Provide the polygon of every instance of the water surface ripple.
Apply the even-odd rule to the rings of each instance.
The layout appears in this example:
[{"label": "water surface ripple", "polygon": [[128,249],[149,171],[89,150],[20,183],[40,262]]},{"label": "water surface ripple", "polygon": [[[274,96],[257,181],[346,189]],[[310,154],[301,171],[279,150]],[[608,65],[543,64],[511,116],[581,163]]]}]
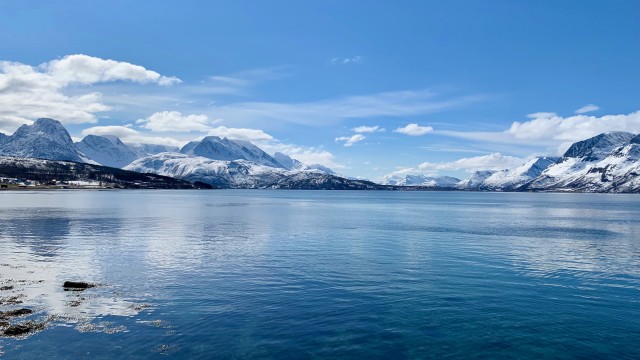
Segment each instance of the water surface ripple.
[{"label": "water surface ripple", "polygon": [[[531,358],[640,358],[640,209],[640,202],[635,195],[570,194],[525,194],[438,192],[261,191],[226,190],[222,191],[90,191],[0,192],[0,283],[15,287],[0,291],[0,300],[14,296],[23,303],[0,305],[0,312],[25,306],[34,310],[35,314],[9,321],[47,321],[45,330],[23,338],[0,337],[0,355],[7,359],[217,358],[296,359],[375,358],[411,359],[422,358]],[[61,283],[75,278],[100,285],[80,293],[63,292]]]}]

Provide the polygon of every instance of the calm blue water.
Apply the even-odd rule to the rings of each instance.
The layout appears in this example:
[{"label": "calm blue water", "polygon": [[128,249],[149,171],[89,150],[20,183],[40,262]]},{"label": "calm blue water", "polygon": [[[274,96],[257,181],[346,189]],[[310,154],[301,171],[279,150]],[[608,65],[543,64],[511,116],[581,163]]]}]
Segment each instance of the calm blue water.
[{"label": "calm blue water", "polygon": [[[0,291],[0,297],[18,296],[24,304],[0,306],[0,311],[23,306],[36,310],[36,314],[13,322],[31,319],[47,322],[46,330],[22,339],[0,338],[2,359],[230,358],[323,359],[348,358],[565,358],[640,358],[640,197],[623,195],[414,192],[234,191],[98,191],[0,192],[0,283],[15,285],[13,290]],[[88,280],[102,285],[81,293],[63,292],[61,285],[65,280]]]}]

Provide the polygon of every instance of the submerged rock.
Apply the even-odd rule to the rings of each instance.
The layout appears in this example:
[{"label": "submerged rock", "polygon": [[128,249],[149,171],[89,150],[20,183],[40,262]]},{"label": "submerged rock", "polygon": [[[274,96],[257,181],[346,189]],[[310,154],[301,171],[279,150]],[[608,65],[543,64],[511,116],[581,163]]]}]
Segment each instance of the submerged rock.
[{"label": "submerged rock", "polygon": [[15,317],[27,315],[31,314],[34,312],[30,309],[22,308],[23,309],[12,310],[4,312],[0,312],[0,319],[6,319],[11,317]]},{"label": "submerged rock", "polygon": [[45,324],[33,321],[29,321],[21,324],[11,325],[4,330],[3,334],[6,336],[18,336],[23,335],[44,329]]},{"label": "submerged rock", "polygon": [[83,282],[65,281],[63,285],[64,290],[67,291],[82,291],[88,288],[91,288],[96,286],[95,284],[87,283],[88,282]]}]

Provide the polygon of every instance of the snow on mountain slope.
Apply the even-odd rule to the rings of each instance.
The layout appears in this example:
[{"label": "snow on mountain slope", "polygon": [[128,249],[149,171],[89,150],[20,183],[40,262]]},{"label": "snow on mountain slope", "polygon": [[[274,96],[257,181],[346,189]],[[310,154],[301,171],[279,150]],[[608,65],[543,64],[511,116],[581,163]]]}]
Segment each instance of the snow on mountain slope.
[{"label": "snow on mountain slope", "polygon": [[233,140],[216,136],[208,136],[199,142],[191,142],[183,147],[180,152],[184,154],[199,156],[215,160],[231,161],[238,160],[247,160],[257,164],[280,168],[285,167],[265,152],[253,144],[247,141]]},{"label": "snow on mountain slope", "polygon": [[174,153],[163,153],[136,160],[123,169],[139,172],[152,173],[187,180],[192,182],[199,181],[219,187],[228,188],[341,188],[377,188],[375,184],[364,181],[353,181],[332,175],[316,170],[290,170],[259,164],[246,160],[234,160],[230,161],[218,160],[186,154]]},{"label": "snow on mountain slope", "polygon": [[273,156],[274,159],[286,169],[290,170],[295,169],[300,169],[304,167],[304,164],[297,160],[293,159],[287,155],[280,152],[276,152]]},{"label": "snow on mountain slope", "polygon": [[6,141],[8,140],[9,136],[4,134],[5,133],[0,133],[0,146]]},{"label": "snow on mountain slope", "polygon": [[517,168],[498,171],[492,174],[481,183],[478,187],[483,189],[492,190],[509,190],[514,189],[523,184],[539,176],[545,170],[557,162],[558,158],[548,157],[538,157],[530,160]]},{"label": "snow on mountain slope", "polygon": [[80,162],[95,163],[76,148],[69,134],[62,124],[56,120],[45,118],[39,118],[31,125],[23,125],[12,135],[7,138],[0,146],[0,155],[28,158],[37,158],[53,160],[63,160]]},{"label": "snow on mountain slope", "polygon": [[496,172],[495,170],[482,170],[480,171],[476,171],[468,178],[458,183],[456,187],[463,190],[476,190],[480,188],[482,184],[485,180]]},{"label": "snow on mountain slope", "polygon": [[216,160],[200,156],[176,153],[162,153],[137,160],[124,168],[128,170],[147,173],[152,173],[184,179],[190,181],[201,181],[216,186],[230,188],[258,188],[273,184],[286,175],[288,170],[257,164],[244,160]]},{"label": "snow on mountain slope", "polygon": [[598,160],[587,160],[592,159],[591,155],[583,158],[568,157],[544,171],[540,176],[525,186],[522,190],[549,191],[610,192],[640,192],[640,144],[630,143],[616,148],[603,158]]},{"label": "snow on mountain slope", "polygon": [[385,179],[384,183],[388,185],[405,186],[417,186],[437,188],[454,188],[461,180],[457,178],[448,176],[430,176],[419,174],[415,175],[409,174],[403,177],[394,176]]},{"label": "snow on mountain slope", "polygon": [[107,166],[120,168],[126,166],[134,160],[138,158],[138,155],[122,142],[118,137],[112,136],[106,136],[88,135],[80,142],[76,144],[76,147],[91,159],[102,165]]}]

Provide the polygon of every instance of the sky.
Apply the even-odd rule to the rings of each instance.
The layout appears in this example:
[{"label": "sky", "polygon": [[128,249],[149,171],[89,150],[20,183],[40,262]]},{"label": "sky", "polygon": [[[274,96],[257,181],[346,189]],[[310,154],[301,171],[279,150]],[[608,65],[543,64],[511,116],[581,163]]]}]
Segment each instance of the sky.
[{"label": "sky", "polygon": [[0,132],[10,134],[19,126],[44,116],[60,120],[77,141],[87,134],[117,135],[124,141],[178,145],[210,135],[249,140],[271,153],[279,151],[307,163],[320,163],[348,176],[378,180],[410,174],[467,176],[472,170],[512,168],[537,155],[560,155],[571,143],[608,131],[640,132],[640,2],[634,0],[496,1],[280,1],[148,1],[0,0]]}]

